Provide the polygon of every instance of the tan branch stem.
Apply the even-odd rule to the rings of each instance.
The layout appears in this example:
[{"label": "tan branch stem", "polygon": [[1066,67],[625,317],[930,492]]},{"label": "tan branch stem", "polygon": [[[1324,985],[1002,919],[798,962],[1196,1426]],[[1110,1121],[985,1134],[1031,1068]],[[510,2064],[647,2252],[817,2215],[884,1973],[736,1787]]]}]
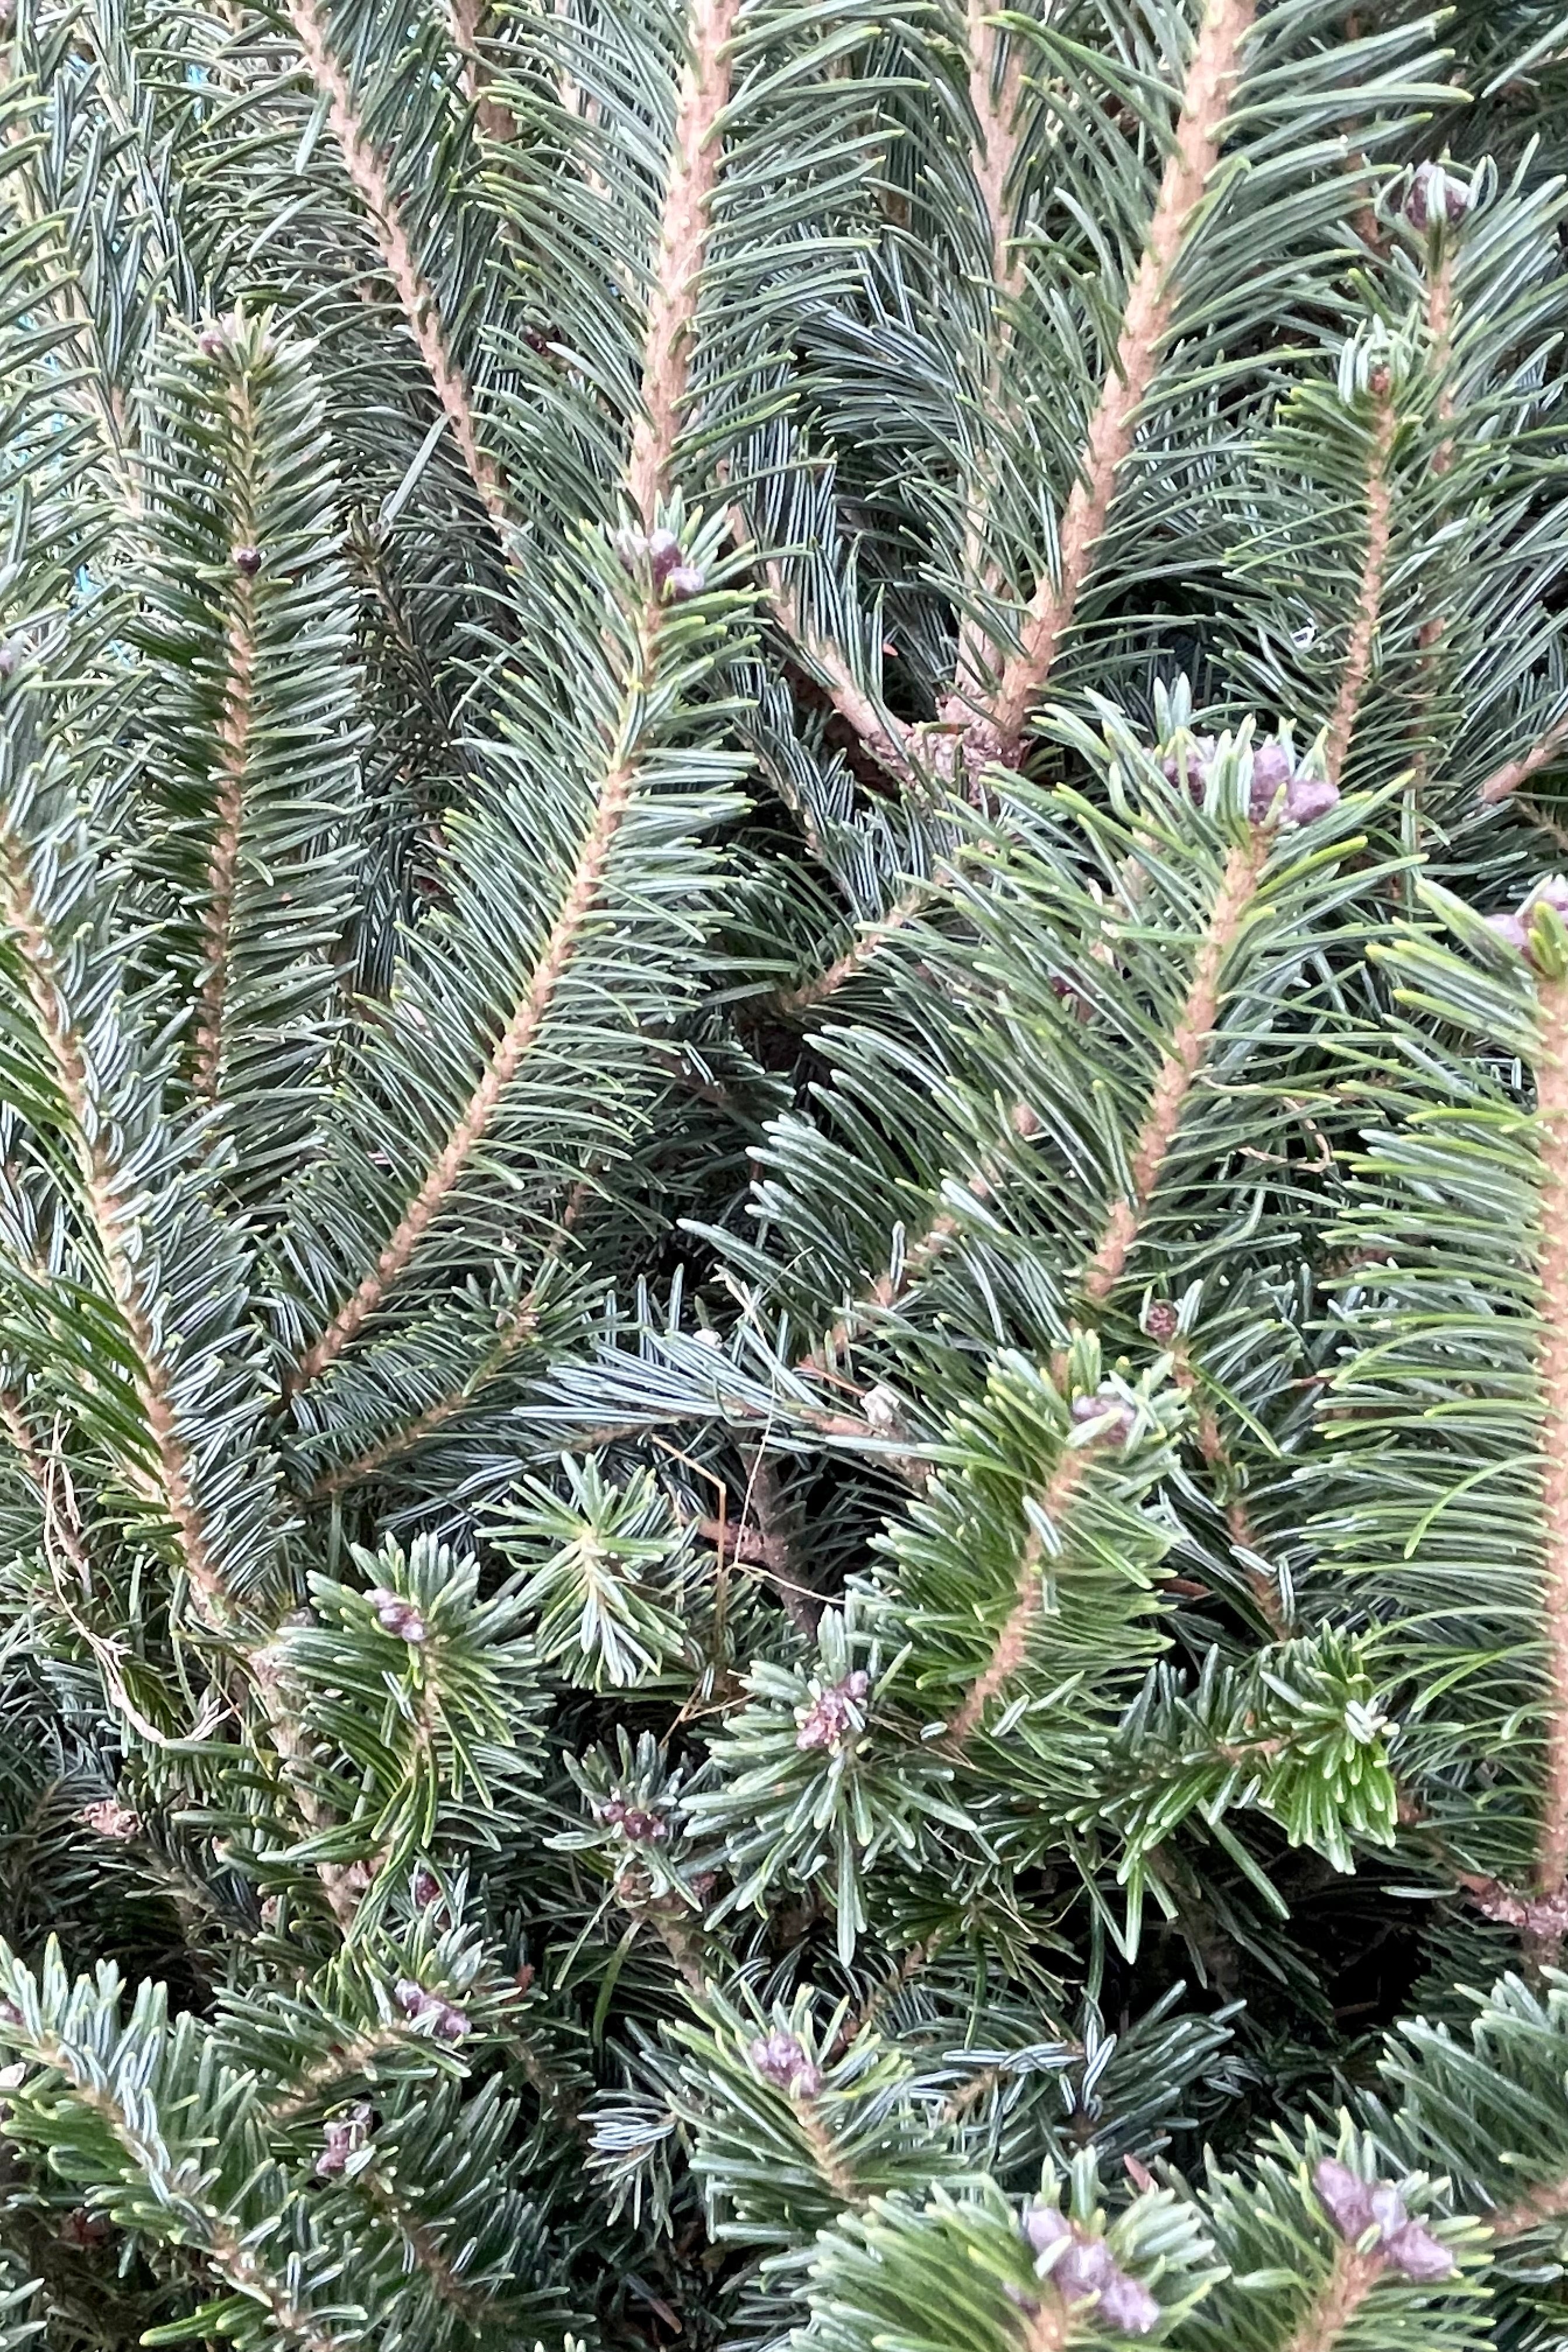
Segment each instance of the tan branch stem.
[{"label": "tan branch stem", "polygon": [[721,163],[720,121],[730,96],[730,49],[740,15],[741,0],[693,0],[689,53],[678,97],[676,128],[649,301],[640,414],[634,431],[628,480],[632,499],[647,525],[655,521],[661,498],[666,494],[689,383],[692,342],[710,238],[712,204]]},{"label": "tan branch stem", "polygon": [[1270,845],[1270,835],[1261,827],[1230,851],[1208,924],[1198,947],[1190,984],[1172,1040],[1160,1067],[1131,1157],[1131,1196],[1117,1202],[1081,1281],[1084,1297],[1097,1307],[1105,1301],[1120,1279],[1173,1143],[1192,1086],[1201,1068],[1219,1014],[1224,966],[1254,898]]},{"label": "tan branch stem", "polygon": [[1555,762],[1568,747],[1568,710],[1564,711],[1526,753],[1496,768],[1480,785],[1479,797],[1484,804],[1495,804],[1511,794],[1535,773]]},{"label": "tan branch stem", "polygon": [[1326,757],[1330,778],[1338,782],[1349,751],[1370,672],[1381,619],[1392,533],[1393,500],[1388,471],[1399,420],[1387,370],[1381,370],[1374,382],[1375,420],[1369,454],[1365,489],[1367,534],[1356,605],[1340,687],[1327,732]]},{"label": "tan branch stem", "polygon": [[[195,1084],[197,1094],[210,1103],[216,1098],[223,1062],[225,1010],[231,968],[233,924],[237,890],[252,719],[257,625],[255,580],[236,569],[226,640],[220,745],[220,777],[204,919],[205,971],[198,996]],[[235,386],[233,416],[239,459],[235,540],[241,547],[254,541],[255,525],[248,500],[253,434],[248,388],[242,377]]]},{"label": "tan branch stem", "polygon": [[[1138,416],[1154,381],[1173,322],[1179,290],[1179,260],[1218,155],[1229,106],[1257,11],[1256,0],[1208,0],[1184,89],[1174,145],[1168,159],[1142,254],[1129,293],[1115,352],[1089,428],[1080,469],[1059,523],[1057,575],[1040,581],[1025,617],[1019,650],[1006,661],[989,709],[984,712],[974,749],[984,757],[1015,760],[1029,711],[1046,686],[1107,525],[1121,465],[1131,450]],[[954,719],[973,717],[955,695]]]},{"label": "tan branch stem", "polygon": [[460,58],[465,93],[474,109],[474,119],[482,136],[498,141],[510,141],[516,136],[516,121],[509,108],[489,92],[490,73],[481,47],[487,12],[487,0],[450,0],[449,13],[453,44]]},{"label": "tan branch stem", "polygon": [[[1231,1486],[1235,1478],[1235,1465],[1215,1412],[1203,1391],[1201,1379],[1184,1339],[1173,1343],[1173,1378],[1194,1410],[1194,1428],[1199,1453],[1205,1466]],[[1255,1601],[1276,1640],[1288,1640],[1290,1629],[1283,1611],[1278,1578],[1260,1566],[1248,1565],[1244,1571]],[[1226,1525],[1234,1549],[1255,1560],[1262,1559],[1261,1541],[1240,1493],[1233,1490],[1224,1507]]]},{"label": "tan branch stem", "polygon": [[1360,2253],[1352,2246],[1338,2247],[1331,2273],[1282,2352],[1333,2352],[1385,2266],[1377,2253]]},{"label": "tan branch stem", "polygon": [[474,487],[498,530],[508,523],[509,513],[499,471],[480,446],[470,388],[450,349],[433,288],[421,268],[382,158],[363,130],[350,80],[331,47],[317,0],[289,0],[289,16],[315,84],[327,100],[329,121],[341,150],[349,178],[370,215],[385,268]]},{"label": "tan branch stem", "polygon": [[1568,2214],[1568,2177],[1530,2189],[1510,2205],[1498,2210],[1490,2216],[1489,2224],[1494,2239],[1508,2242],[1539,2226],[1562,2221]]},{"label": "tan branch stem", "polygon": [[[980,0],[968,0],[969,95],[976,132],[971,160],[989,232],[989,266],[995,299],[984,403],[985,413],[994,417],[1005,400],[1006,355],[1013,333],[1012,308],[1023,288],[1026,273],[1014,236],[1012,183],[1022,142],[1019,118],[1025,83],[1022,53],[1016,39],[1005,40],[1001,26]],[[972,591],[1000,594],[1004,583],[994,566],[985,562],[985,546],[994,485],[983,473],[971,484],[963,562],[964,583]],[[956,693],[981,694],[994,662],[995,649],[986,632],[967,613],[961,618],[954,676]]]}]

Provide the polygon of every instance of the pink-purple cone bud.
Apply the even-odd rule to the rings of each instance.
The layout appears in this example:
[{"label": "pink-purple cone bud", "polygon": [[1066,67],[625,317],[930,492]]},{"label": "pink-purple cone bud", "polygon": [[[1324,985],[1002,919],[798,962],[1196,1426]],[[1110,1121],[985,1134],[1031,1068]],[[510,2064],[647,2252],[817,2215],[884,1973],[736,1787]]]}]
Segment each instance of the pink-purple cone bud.
[{"label": "pink-purple cone bud", "polygon": [[1436,220],[1446,220],[1448,226],[1456,227],[1465,219],[1474,199],[1471,187],[1451,176],[1443,167],[1428,161],[1418,166],[1405,201],[1404,210],[1406,220],[1418,231],[1424,231]]},{"label": "pink-purple cone bud", "polygon": [[412,2025],[429,2027],[436,2038],[454,2042],[464,2039],[470,2030],[470,2021],[466,2012],[410,1979],[403,1979],[395,1986],[395,1998]]},{"label": "pink-purple cone bud", "polygon": [[1458,2265],[1451,2251],[1420,2224],[1410,2220],[1400,2229],[1385,2238],[1382,2250],[1387,2261],[1415,2283],[1430,2283],[1449,2276]]},{"label": "pink-purple cone bud", "polygon": [[855,1714],[863,1703],[870,1687],[867,1672],[858,1669],[821,1692],[807,1707],[796,1710],[796,1748],[802,1751],[826,1749],[837,1754],[842,1748],[847,1736],[856,1727]]},{"label": "pink-purple cone bud", "polygon": [[1518,914],[1510,911],[1503,911],[1486,917],[1487,925],[1504,944],[1522,955],[1528,952],[1529,940],[1526,924]]},{"label": "pink-purple cone bud", "polygon": [[1042,2203],[1026,2209],[1021,2221],[1023,2233],[1036,2254],[1044,2254],[1073,2235],[1070,2223],[1056,2208]]},{"label": "pink-purple cone bud", "polygon": [[262,566],[263,560],[262,550],[253,545],[245,545],[235,548],[233,558],[235,566],[243,576],[249,578],[258,574]]},{"label": "pink-purple cone bud", "polygon": [[370,1589],[364,1596],[374,1608],[382,1629],[412,1644],[423,1643],[426,1638],[427,1630],[422,1614],[415,1602],[385,1588]]},{"label": "pink-purple cone bud", "polygon": [[1338,2234],[1348,2242],[1355,2242],[1372,2225],[1373,2218],[1370,2185],[1338,2159],[1325,2158],[1314,2168],[1313,2179],[1318,2197]]},{"label": "pink-purple cone bud", "polygon": [[1415,2281],[1428,2282],[1447,2276],[1456,2268],[1453,2253],[1422,2225],[1409,2218],[1398,2189],[1389,2181],[1367,2182],[1337,2159],[1324,2158],[1315,2167],[1313,2179],[1318,2197],[1338,2234],[1347,2243],[1355,2243],[1370,2231],[1377,2231],[1374,2250],[1381,2259]]},{"label": "pink-purple cone bud", "polygon": [[1150,2333],[1162,2316],[1161,2306],[1146,2286],[1118,2270],[1101,2289],[1094,2317],[1104,2326],[1128,2336],[1140,2336]]},{"label": "pink-purple cone bud", "polygon": [[805,2099],[816,2098],[822,2087],[821,2073],[796,2037],[784,2030],[776,2030],[765,2037],[758,2037],[750,2043],[749,2055],[752,2068],[761,2079],[794,2097]]},{"label": "pink-purple cone bud", "polygon": [[1101,2238],[1081,2238],[1075,2235],[1074,2242],[1065,2249],[1049,2273],[1053,2283],[1066,2300],[1077,2301],[1100,2293],[1118,2272],[1108,2243]]},{"label": "pink-purple cone bud", "polygon": [[1179,1328],[1179,1314],[1175,1307],[1168,1301],[1156,1300],[1150,1303],[1143,1319],[1143,1327],[1147,1336],[1160,1342],[1170,1340],[1177,1335]]},{"label": "pink-purple cone bud", "polygon": [[1295,776],[1294,761],[1282,740],[1270,737],[1258,743],[1254,748],[1249,801],[1249,814],[1253,823],[1260,823],[1271,813],[1280,792],[1291,786]]},{"label": "pink-purple cone bud", "polygon": [[647,551],[655,583],[664,583],[682,562],[682,552],[679,541],[675,533],[664,528],[658,528],[649,534],[647,542]]},{"label": "pink-purple cone bud", "polygon": [[1092,1423],[1102,1423],[1096,1435],[1100,1443],[1125,1443],[1134,1430],[1136,1416],[1131,1405],[1108,1382],[1091,1394],[1081,1395],[1074,1400],[1070,1410],[1073,1423],[1082,1426]]},{"label": "pink-purple cone bud", "polygon": [[1146,2335],[1158,2322],[1162,2309],[1148,2289],[1120,2269],[1105,2239],[1086,2233],[1054,2207],[1042,2203],[1025,2209],[1020,2224],[1026,2241],[1040,2261],[1039,2267],[1064,2301],[1073,2305],[1095,2298],[1094,2319],[1107,2327],[1130,2336]]},{"label": "pink-purple cone bud", "polygon": [[315,2161],[314,2169],[317,2176],[324,2178],[342,2174],[351,2156],[363,2146],[372,2112],[368,2104],[361,2103],[346,2117],[328,2119],[323,2127],[321,2149]]},{"label": "pink-purple cone bud", "polygon": [[132,1840],[142,1832],[142,1823],[140,1815],[114,1796],[93,1801],[83,1808],[77,1818],[99,1836],[122,1842]]},{"label": "pink-purple cone bud", "polygon": [[700,594],[706,585],[705,573],[700,568],[681,562],[664,574],[663,583],[668,597],[673,601],[684,601]]},{"label": "pink-purple cone bud", "polygon": [[1173,784],[1181,783],[1184,773],[1186,787],[1194,802],[1201,803],[1217,750],[1217,739],[1211,735],[1192,737],[1185,745],[1164,754],[1161,765],[1166,780]]},{"label": "pink-purple cone bud", "polygon": [[668,1822],[656,1811],[630,1803],[618,1794],[614,1794],[595,1808],[599,1820],[605,1824],[617,1829],[630,1841],[636,1843],[660,1843],[668,1839],[669,1832]]},{"label": "pink-purple cone bud", "polygon": [[1287,793],[1284,814],[1289,821],[1299,825],[1310,824],[1337,806],[1341,797],[1338,786],[1330,778],[1301,773],[1292,779]]},{"label": "pink-purple cone bud", "polygon": [[196,338],[198,351],[205,359],[216,360],[226,355],[229,346],[222,330],[216,326],[210,326],[202,330]]}]

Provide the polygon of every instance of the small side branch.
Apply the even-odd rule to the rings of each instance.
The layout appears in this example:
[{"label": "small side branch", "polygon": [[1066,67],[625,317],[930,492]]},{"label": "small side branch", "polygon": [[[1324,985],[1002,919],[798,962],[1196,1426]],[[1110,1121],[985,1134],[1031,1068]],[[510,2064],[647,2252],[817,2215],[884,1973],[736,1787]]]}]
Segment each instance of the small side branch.
[{"label": "small side branch", "polygon": [[668,488],[689,385],[691,349],[710,238],[712,205],[722,161],[720,121],[731,92],[730,48],[739,21],[741,0],[694,0],[689,52],[678,99],[676,127],[648,310],[642,386],[642,411],[634,431],[628,478],[629,493],[646,525],[652,526]]},{"label": "small side branch", "polygon": [[1131,1157],[1132,1192],[1115,1205],[1081,1281],[1084,1296],[1093,1306],[1102,1305],[1121,1278],[1176,1137],[1185,1105],[1206,1053],[1220,1012],[1222,971],[1254,898],[1269,850],[1270,835],[1261,827],[1230,851],[1207,928],[1199,944],[1190,984],[1172,1040],[1158,1071]]},{"label": "small side branch", "polygon": [[[1005,663],[993,699],[971,730],[971,756],[1015,761],[1029,712],[1046,687],[1108,522],[1121,467],[1131,450],[1137,420],[1155,378],[1175,316],[1180,256],[1215,165],[1245,46],[1256,22],[1256,0],[1209,0],[1187,76],[1173,148],[1167,163],[1142,255],[1130,289],[1113,359],[1089,425],[1078,477],[1060,520],[1058,574],[1041,581],[1026,614],[1019,648]],[[952,717],[974,716],[959,707]]]},{"label": "small side branch", "polygon": [[372,220],[384,266],[477,493],[499,531],[509,523],[509,511],[498,468],[480,446],[470,388],[451,351],[433,289],[420,267],[383,160],[363,131],[348,77],[331,47],[317,0],[289,0],[289,16],[314,82],[328,102],[328,118],[351,181]]},{"label": "small side branch", "polygon": [[[961,1753],[981,1726],[990,1703],[1005,1688],[1026,1659],[1030,1629],[1037,1622],[1047,1543],[1032,1517],[1019,1559],[1015,1602],[982,1672],[946,1726],[942,1740],[949,1752]],[[1065,1449],[1040,1504],[1043,1517],[1052,1528],[1058,1529],[1080,1486],[1089,1461],[1089,1448]]]}]

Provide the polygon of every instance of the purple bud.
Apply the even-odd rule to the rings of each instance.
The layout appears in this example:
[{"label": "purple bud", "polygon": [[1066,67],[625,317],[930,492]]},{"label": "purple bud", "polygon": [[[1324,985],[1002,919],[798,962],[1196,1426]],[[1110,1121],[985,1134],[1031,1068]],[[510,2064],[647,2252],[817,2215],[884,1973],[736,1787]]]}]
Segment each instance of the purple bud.
[{"label": "purple bud", "polygon": [[1453,2252],[1416,2221],[1406,2221],[1401,2228],[1385,2236],[1383,2250],[1387,2260],[1413,2281],[1428,2284],[1450,2275],[1457,2267]]},{"label": "purple bud", "polygon": [[1568,920],[1568,878],[1559,875],[1546,877],[1532,889],[1520,912],[1527,919],[1539,906],[1548,906]]},{"label": "purple bud", "polygon": [[1148,1337],[1162,1342],[1176,1337],[1179,1328],[1179,1314],[1174,1306],[1168,1301],[1152,1301],[1145,1313],[1142,1325]]},{"label": "purple bud", "polygon": [[1504,911],[1489,916],[1486,920],[1488,926],[1500,941],[1521,955],[1528,952],[1528,931],[1525,924],[1518,913]]},{"label": "purple bud", "polygon": [[395,1997],[412,2025],[429,2027],[436,2037],[453,2042],[463,2039],[470,2030],[470,2021],[467,2013],[410,1979],[403,1979],[395,1986]]},{"label": "purple bud", "polygon": [[1334,2158],[1322,2158],[1314,2169],[1313,2180],[1317,2194],[1332,2225],[1344,2242],[1353,2243],[1372,2226],[1373,2219],[1371,2187],[1345,2165]]},{"label": "purple bud", "polygon": [[1248,813],[1254,822],[1260,822],[1269,814],[1280,792],[1291,784],[1295,775],[1294,762],[1284,743],[1278,738],[1268,738],[1254,747]]},{"label": "purple bud", "polygon": [[1184,745],[1164,754],[1160,764],[1167,781],[1175,785],[1183,781],[1184,772],[1190,795],[1195,803],[1202,802],[1217,749],[1217,740],[1212,734],[1189,738]]},{"label": "purple bud", "polygon": [[1118,2273],[1109,2246],[1103,2238],[1075,2238],[1073,2243],[1066,2248],[1049,2273],[1053,2284],[1067,2301],[1077,2301],[1100,2293]]},{"label": "purple bud", "polygon": [[616,531],[611,543],[625,571],[634,573],[649,554],[649,541],[642,532],[631,528],[624,528]]},{"label": "purple bud", "polygon": [[663,583],[668,596],[672,601],[684,601],[700,594],[706,584],[705,574],[700,568],[681,562],[664,574]]},{"label": "purple bud", "polygon": [[371,1588],[364,1596],[374,1608],[383,1629],[411,1644],[423,1643],[426,1638],[426,1626],[421,1612],[414,1602],[386,1588]]},{"label": "purple bud", "polygon": [[1110,1383],[1104,1383],[1096,1392],[1077,1397],[1070,1409],[1072,1421],[1079,1426],[1102,1423],[1097,1433],[1097,1441],[1103,1444],[1125,1444],[1134,1429],[1136,1417],[1133,1409]]},{"label": "purple bud", "polygon": [[1118,2270],[1101,2289],[1094,2318],[1102,2326],[1127,2336],[1144,2336],[1156,2326],[1162,2315],[1160,2304],[1143,2284]]},{"label": "purple bud", "polygon": [[797,1725],[796,1748],[800,1750],[826,1749],[837,1754],[841,1749],[847,1736],[855,1729],[854,1712],[865,1699],[869,1689],[868,1675],[862,1670],[856,1670],[842,1680],[822,1691],[808,1707],[795,1710]]},{"label": "purple bud", "polygon": [[325,2178],[342,2173],[351,2156],[364,2144],[372,2110],[367,2103],[361,2103],[345,2117],[329,2119],[323,2126],[322,2147],[314,2165],[315,2175]]},{"label": "purple bud", "polygon": [[1058,2210],[1040,2202],[1026,2209],[1021,2218],[1021,2229],[1028,2243],[1037,2254],[1044,2254],[1072,2235],[1070,2224]]},{"label": "purple bud", "polygon": [[415,1907],[421,1910],[427,1909],[441,1898],[440,1884],[432,1870],[422,1864],[414,1872],[411,1883],[411,1898]]},{"label": "purple bud", "polygon": [[229,347],[226,337],[221,330],[214,325],[202,330],[196,338],[198,351],[205,359],[217,360],[226,355]]},{"label": "purple bud", "polygon": [[1408,2219],[1403,2199],[1392,2182],[1379,2181],[1372,2186],[1368,2201],[1372,2216],[1384,2240],[1405,2225]]},{"label": "purple bud", "polygon": [[254,577],[261,569],[263,559],[261,549],[253,545],[245,545],[235,548],[233,558],[235,565],[241,574],[247,578]]},{"label": "purple bud", "polygon": [[748,2052],[752,2067],[761,2079],[799,2099],[814,2099],[822,2088],[822,2074],[797,2038],[785,2031],[776,2030],[767,2036],[752,2040]]},{"label": "purple bud", "polygon": [[1311,775],[1302,772],[1292,779],[1287,793],[1284,814],[1288,820],[1299,825],[1310,824],[1337,806],[1341,797],[1338,786],[1330,778]]},{"label": "purple bud", "polygon": [[1427,161],[1417,168],[1404,205],[1405,218],[1418,231],[1425,231],[1435,219],[1442,218],[1452,227],[1462,223],[1473,202],[1473,189],[1453,177],[1441,166]]},{"label": "purple bud", "polygon": [[639,1843],[663,1843],[669,1835],[668,1824],[661,1815],[651,1809],[632,1805],[616,1792],[595,1809],[599,1819],[607,1825],[618,1829],[630,1841]]},{"label": "purple bud", "polygon": [[666,583],[681,562],[682,553],[679,541],[675,533],[663,527],[650,533],[647,541],[647,551],[654,580],[660,583]]}]

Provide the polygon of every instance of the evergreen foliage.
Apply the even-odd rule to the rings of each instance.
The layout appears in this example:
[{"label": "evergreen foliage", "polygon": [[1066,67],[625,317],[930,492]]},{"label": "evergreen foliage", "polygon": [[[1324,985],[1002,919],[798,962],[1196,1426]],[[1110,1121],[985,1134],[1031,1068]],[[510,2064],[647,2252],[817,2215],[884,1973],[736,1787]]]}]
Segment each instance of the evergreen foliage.
[{"label": "evergreen foliage", "polygon": [[0,2348],[232,2343],[259,2352],[1053,2352],[1148,2338],[1186,2352],[1546,2352],[1568,2333],[1568,508],[1563,472],[1568,16],[1552,0],[16,0],[0,45]]}]

